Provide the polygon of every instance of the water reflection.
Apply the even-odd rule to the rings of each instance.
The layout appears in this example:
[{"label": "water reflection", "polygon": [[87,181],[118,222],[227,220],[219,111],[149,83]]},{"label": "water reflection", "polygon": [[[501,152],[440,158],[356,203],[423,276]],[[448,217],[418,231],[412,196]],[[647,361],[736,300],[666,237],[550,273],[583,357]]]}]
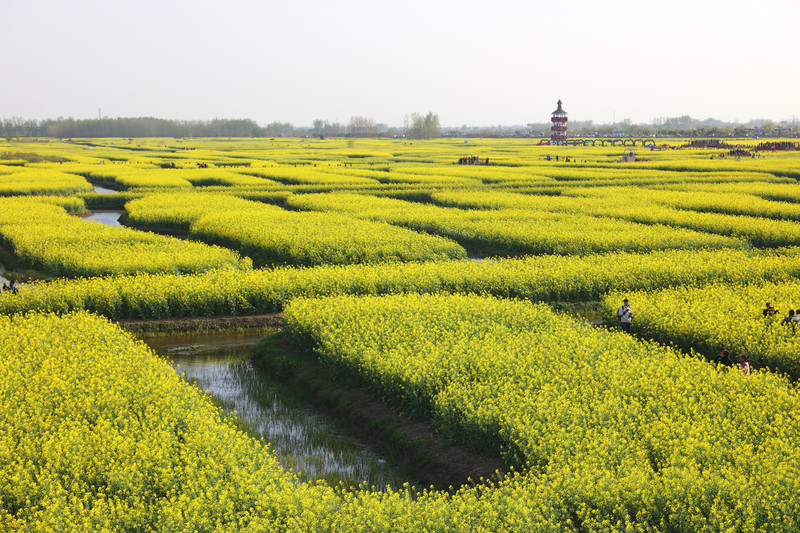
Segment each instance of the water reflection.
[{"label": "water reflection", "polygon": [[108,225],[113,226],[120,226],[119,218],[125,211],[92,211],[94,213],[83,220],[97,222]]},{"label": "water reflection", "polygon": [[302,479],[325,479],[333,483],[344,481],[348,486],[363,482],[381,489],[388,484],[399,486],[405,481],[381,458],[364,445],[337,431],[330,419],[308,407],[302,398],[296,397],[254,367],[249,359],[250,350],[263,337],[264,333],[248,334],[207,335],[191,337],[144,339],[148,344],[201,389],[207,390],[220,401],[224,409],[229,412],[236,411],[239,418],[245,421],[252,433],[270,442],[281,464],[300,473]]},{"label": "water reflection", "polygon": [[118,191],[106,188],[99,186],[95,186],[94,188],[94,192],[100,194],[117,194],[120,192]]}]

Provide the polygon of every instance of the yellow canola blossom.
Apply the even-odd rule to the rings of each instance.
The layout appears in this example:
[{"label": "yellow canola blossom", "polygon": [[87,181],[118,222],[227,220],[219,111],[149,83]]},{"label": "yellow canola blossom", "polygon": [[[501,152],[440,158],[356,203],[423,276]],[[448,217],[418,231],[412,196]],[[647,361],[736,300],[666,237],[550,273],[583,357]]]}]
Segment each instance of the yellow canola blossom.
[{"label": "yellow canola blossom", "polygon": [[180,175],[180,171],[173,169],[163,169],[151,164],[147,165],[85,165],[77,166],[71,171],[79,174],[96,183],[115,189],[127,189],[139,187],[165,187],[192,188],[192,183]]},{"label": "yellow canola blossom", "polygon": [[194,193],[161,193],[147,196],[127,203],[131,224],[141,227],[157,227],[181,230],[190,229],[190,237],[210,243],[232,248],[249,257],[258,265],[291,264],[301,265],[342,264],[372,262],[461,259],[467,257],[464,249],[448,239],[424,234],[378,222],[372,222],[335,214],[289,212],[277,207],[222,194]]},{"label": "yellow canola blossom", "polygon": [[372,178],[355,175],[346,175],[329,172],[321,167],[317,168],[314,164],[303,164],[299,166],[273,165],[250,169],[243,171],[250,175],[289,185],[307,185],[350,186],[355,185],[359,186],[372,185],[378,183]]},{"label": "yellow canola blossom", "polygon": [[22,261],[36,268],[52,273],[67,276],[92,276],[130,274],[140,272],[192,273],[221,268],[250,268],[250,263],[242,259],[233,251],[200,243],[91,222],[84,221],[68,215],[57,205],[19,198],[0,199],[0,241],[9,246]]},{"label": "yellow canola blossom", "polygon": [[31,168],[22,168],[9,173],[0,172],[0,196],[70,194],[92,190],[92,186],[82,177],[67,173],[49,169]]},{"label": "yellow canola blossom", "polygon": [[[754,246],[774,247],[779,246],[795,246],[800,244],[800,223],[790,220],[773,220],[766,217],[768,213],[760,216],[738,216],[733,213],[694,211],[689,209],[694,205],[681,203],[680,195],[688,193],[647,189],[634,189],[623,187],[572,188],[560,196],[547,196],[496,191],[445,191],[432,193],[431,198],[436,203],[445,206],[454,206],[466,209],[493,209],[497,210],[522,209],[582,214],[633,222],[640,224],[669,226],[748,240]],[[789,205],[785,215],[797,210],[797,206],[783,203],[761,200],[761,204],[766,203],[779,213],[781,205]],[[733,200],[743,195],[726,194],[718,196]],[[628,225],[624,225],[622,231],[628,232]],[[752,195],[751,200],[760,200]]]},{"label": "yellow canola blossom", "polygon": [[[461,488],[453,495],[401,487],[378,492],[364,489],[342,492],[320,483],[301,483],[282,469],[268,448],[237,430],[200,391],[189,386],[150,350],[107,322],[91,315],[0,317],[0,329],[16,333],[0,337],[0,524],[5,530],[282,531],[453,531],[602,531],[707,530],[769,531],[798,528],[797,392],[769,374],[757,373],[750,382],[736,373],[718,373],[710,365],[628,337],[577,326],[537,305],[475,297],[422,297],[311,300],[297,301],[290,310],[293,327],[317,338],[327,360],[362,361],[359,371],[376,379],[372,386],[412,399],[412,405],[430,405],[439,424],[487,447],[499,443],[527,468],[493,485]],[[393,391],[389,384],[409,384]],[[739,498],[743,486],[751,497]]]},{"label": "yellow canola blossom", "polygon": [[800,204],[778,201],[762,198],[756,195],[739,192],[715,192],[707,191],[702,194],[690,192],[670,191],[662,193],[658,199],[659,203],[673,207],[701,212],[710,212],[754,216],[780,220],[800,220]]},{"label": "yellow canola blossom", "polygon": [[[630,298],[635,314],[633,327],[638,334],[680,347],[686,350],[696,350],[709,359],[714,359],[722,348],[729,348],[736,363],[741,355],[748,355],[753,368],[766,368],[787,374],[794,379],[800,378],[800,325],[796,323],[782,323],[789,310],[800,310],[800,283],[793,279],[778,283],[759,283],[755,280],[744,280],[750,283],[724,284],[718,283],[700,287],[690,285],[650,291],[612,292],[604,298],[607,309],[618,308],[622,297]],[[780,312],[765,318],[763,311],[767,301]],[[786,261],[796,261],[797,257],[787,257]]]},{"label": "yellow canola blossom", "polygon": [[210,531],[359,532],[446,531],[455,533],[481,531],[565,531],[576,514],[566,507],[559,487],[517,474],[489,487],[464,487],[452,495],[429,490],[421,493],[407,486],[375,491],[364,489],[343,492],[321,483],[302,483],[280,466],[270,448],[240,432],[202,392],[192,387],[146,347],[105,320],[84,313],[61,317],[33,314],[23,318],[0,317],[0,330],[15,334],[0,336],[0,503],[0,529],[7,531]]},{"label": "yellow canola blossom", "polygon": [[800,203],[800,187],[797,186],[796,180],[791,180],[791,183],[775,183],[753,182],[729,183],[724,184],[718,183],[685,183],[673,185],[666,185],[662,187],[667,190],[688,191],[692,192],[735,193],[758,196],[768,200],[784,202]]},{"label": "yellow canola blossom", "polygon": [[[550,209],[508,209],[492,212],[423,205],[401,200],[342,193],[295,195],[287,199],[287,205],[298,209],[345,212],[350,215],[431,232],[449,238],[488,255],[545,254],[585,254],[613,251],[637,251],[642,252],[675,248],[685,249],[714,248],[740,248],[746,245],[743,240],[679,228],[633,223],[615,218],[597,217]],[[538,197],[534,202],[541,203],[549,201],[549,197]]]},{"label": "yellow canola blossom", "polygon": [[768,173],[781,178],[790,178],[795,180],[800,178],[800,171],[798,171],[798,152],[788,152],[771,154],[765,157],[736,159],[730,158],[711,160],[705,151],[701,150],[694,153],[704,155],[694,159],[688,155],[675,154],[680,158],[672,161],[659,161],[643,162],[640,166],[644,168],[685,172],[696,172],[700,173],[725,171],[744,174],[755,172]]},{"label": "yellow canola blossom", "polygon": [[333,510],[331,490],[301,485],[282,469],[268,449],[237,431],[199,390],[193,389],[146,347],[104,320],[86,314],[57,318],[43,314],[12,320],[0,316],[0,330],[11,333],[0,338],[0,457],[0,526],[13,530],[93,531],[150,530],[234,530],[253,525],[269,528],[282,527],[309,502],[318,514]]},{"label": "yellow canola blossom", "polygon": [[187,192],[171,193],[166,192],[147,195],[139,199],[132,200],[125,205],[128,215],[128,220],[130,225],[141,228],[167,228],[182,231],[188,231],[192,223],[206,215],[218,212],[257,210],[264,209],[269,210],[270,206],[226,194],[203,192]]},{"label": "yellow canola blossom", "polygon": [[[726,529],[756,531],[799,527],[798,512],[800,415],[797,390],[779,377],[758,372],[749,379],[737,370],[719,373],[711,364],[629,336],[581,325],[549,311],[546,306],[474,296],[401,295],[382,297],[344,297],[294,300],[285,311],[288,330],[313,342],[321,361],[355,375],[382,398],[409,414],[430,418],[443,431],[478,448],[499,452],[525,472],[523,484],[543,486],[547,500],[534,493],[525,498],[536,509],[552,505],[561,511],[561,528],[589,531],[624,529],[689,531]],[[744,486],[749,497],[740,497]]]},{"label": "yellow canola blossom", "polygon": [[716,282],[744,283],[754,280],[784,282],[800,275],[799,251],[791,249],[779,254],[762,254],[735,250],[683,251],[673,250],[647,254],[615,253],[584,256],[539,256],[506,260],[389,263],[365,265],[320,266],[312,268],[283,267],[270,270],[234,271],[214,271],[193,275],[159,274],[32,283],[20,288],[19,294],[0,294],[0,313],[17,314],[35,310],[61,312],[87,309],[112,318],[155,318],[279,312],[286,303],[297,297],[351,294],[373,295],[412,292],[465,292],[534,300],[579,301],[594,300],[613,290],[658,289],[682,285],[700,286]]},{"label": "yellow canola blossom", "polygon": [[466,258],[466,251],[453,241],[442,237],[422,234],[385,223],[363,220],[345,215],[332,213],[305,213],[291,212],[272,206],[264,206],[258,209],[209,214],[192,223],[190,235],[194,239],[235,249],[251,258],[256,265],[311,265],[409,261],[442,261]]}]

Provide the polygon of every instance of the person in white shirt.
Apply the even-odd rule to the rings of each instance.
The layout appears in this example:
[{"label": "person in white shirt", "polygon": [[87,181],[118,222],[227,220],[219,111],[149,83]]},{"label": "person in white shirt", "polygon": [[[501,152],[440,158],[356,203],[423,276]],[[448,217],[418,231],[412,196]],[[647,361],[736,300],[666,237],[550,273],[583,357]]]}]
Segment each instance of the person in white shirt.
[{"label": "person in white shirt", "polygon": [[632,316],[632,311],[629,305],[629,301],[627,298],[623,300],[623,305],[619,308],[617,312],[617,316],[620,321],[623,331],[630,333],[631,322]]}]

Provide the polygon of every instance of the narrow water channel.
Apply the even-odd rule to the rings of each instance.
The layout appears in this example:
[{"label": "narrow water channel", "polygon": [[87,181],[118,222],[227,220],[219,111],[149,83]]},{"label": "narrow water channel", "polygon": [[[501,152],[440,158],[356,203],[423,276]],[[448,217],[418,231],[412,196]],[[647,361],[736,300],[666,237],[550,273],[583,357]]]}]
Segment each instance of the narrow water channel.
[{"label": "narrow water channel", "polygon": [[310,408],[303,399],[295,396],[253,366],[250,360],[250,352],[265,333],[241,333],[149,338],[144,340],[157,353],[165,358],[180,373],[200,388],[209,391],[228,412],[236,411],[238,417],[245,421],[251,432],[271,444],[281,464],[299,474],[301,479],[308,480],[324,479],[333,484],[343,481],[348,486],[363,482],[380,490],[391,484],[395,488],[406,482],[388,464],[365,445],[337,431],[333,422],[324,415]]},{"label": "narrow water channel", "polygon": [[94,214],[84,218],[85,221],[91,221],[113,226],[121,226],[119,219],[124,212],[120,210],[100,210],[91,212]]}]

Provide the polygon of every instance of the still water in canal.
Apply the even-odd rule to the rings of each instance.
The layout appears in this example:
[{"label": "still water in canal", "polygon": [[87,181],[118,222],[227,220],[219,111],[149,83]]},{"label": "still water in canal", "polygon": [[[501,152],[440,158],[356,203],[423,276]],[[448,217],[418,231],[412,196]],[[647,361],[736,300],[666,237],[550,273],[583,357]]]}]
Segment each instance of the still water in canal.
[{"label": "still water in canal", "polygon": [[86,221],[91,221],[113,226],[120,226],[119,218],[125,212],[120,210],[112,210],[104,211],[100,210],[98,211],[93,211],[91,215],[83,219]]},{"label": "still water in canal", "polygon": [[343,481],[349,486],[364,482],[379,489],[385,488],[388,483],[397,488],[405,482],[383,459],[363,444],[337,430],[332,420],[311,408],[300,398],[253,366],[250,360],[250,351],[265,334],[255,333],[165,337],[144,339],[146,343],[188,379],[202,389],[210,392],[228,412],[236,411],[238,417],[245,421],[252,434],[270,443],[282,465],[299,473],[302,480],[324,479],[332,483]]}]

